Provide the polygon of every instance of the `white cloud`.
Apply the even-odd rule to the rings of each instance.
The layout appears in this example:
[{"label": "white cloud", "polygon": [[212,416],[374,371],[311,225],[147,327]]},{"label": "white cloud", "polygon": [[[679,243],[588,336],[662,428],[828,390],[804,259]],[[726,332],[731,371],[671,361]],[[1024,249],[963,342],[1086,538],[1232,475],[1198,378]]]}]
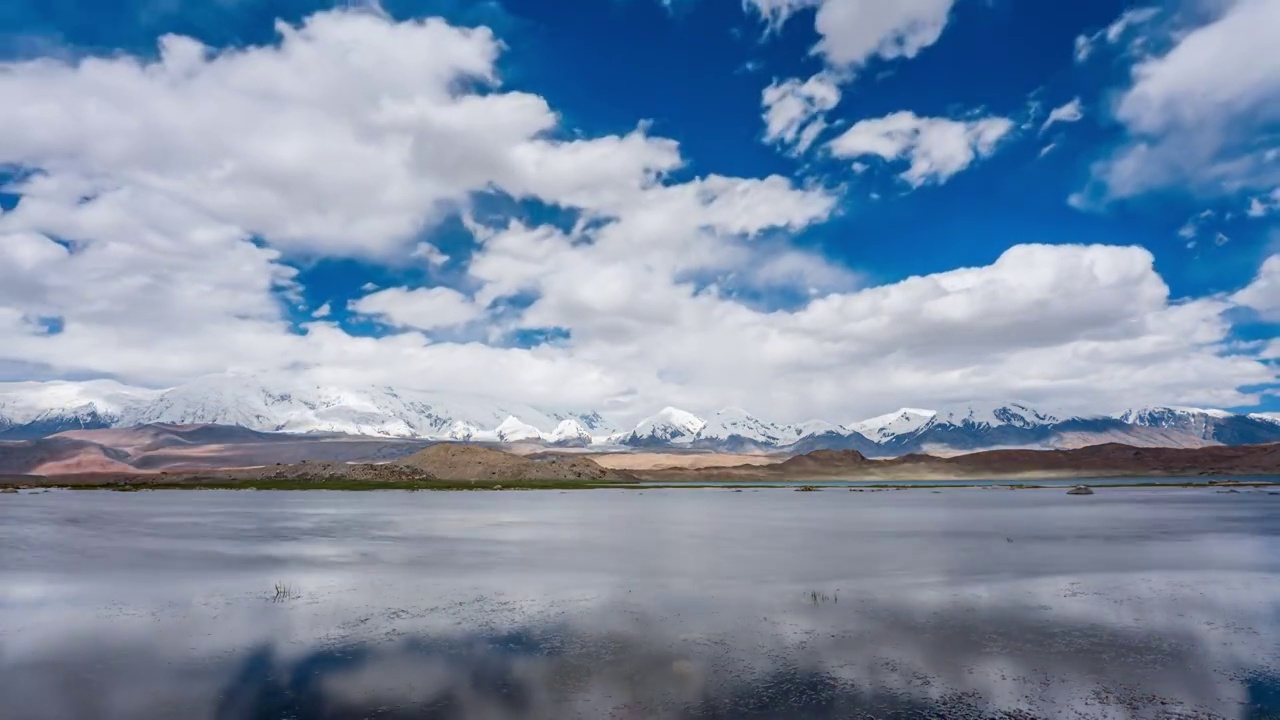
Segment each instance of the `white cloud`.
[{"label": "white cloud", "polygon": [[[214,55],[180,50],[157,66],[121,56],[70,66],[55,62],[9,65],[0,74],[0,105],[19,111],[0,114],[0,159],[37,171],[18,185],[18,208],[0,215],[0,361],[63,376],[105,375],[158,386],[228,369],[289,375],[326,385],[382,384],[494,395],[533,404],[639,414],[668,403],[704,410],[737,403],[780,419],[851,418],[902,405],[1014,398],[1097,411],[1133,401],[1237,406],[1253,399],[1237,388],[1273,381],[1275,371],[1251,356],[1226,353],[1228,298],[1173,303],[1146,250],[1117,247],[1017,245],[989,264],[868,287],[858,272],[788,242],[787,235],[828,219],[837,209],[832,191],[779,177],[739,178],[711,175],[673,181],[665,172],[684,162],[675,144],[644,132],[564,142],[548,139],[555,116],[540,97],[493,88],[493,38],[485,31],[326,12],[275,45]],[[297,305],[299,276],[284,252],[342,256],[371,252],[403,266],[435,254],[413,243],[445,202],[465,206],[475,188],[571,206],[587,218],[571,230],[529,224],[517,215],[470,224],[478,247],[449,261],[459,288],[368,286],[350,309],[400,328],[383,338],[352,335],[320,313],[297,329],[286,310]],[[856,125],[843,152],[909,163],[908,183],[940,182],[991,152],[1012,124],[1000,118],[961,121],[904,114]],[[464,323],[495,332],[563,327],[566,340],[528,349],[432,339],[420,332]],[[347,153],[372,161],[349,178],[326,164]],[[459,76],[449,54],[482,57]],[[503,313],[486,310],[519,295],[528,306]],[[103,113],[84,118],[82,95],[102,103]],[[468,95],[463,77],[485,78],[485,92]],[[219,104],[225,102],[232,130],[215,125]],[[415,69],[386,64],[400,51]],[[316,149],[314,132],[338,143]],[[280,79],[308,78],[292,90]],[[40,319],[61,318],[60,333]]]},{"label": "white cloud", "polygon": [[1164,54],[1140,58],[1132,69],[1132,82],[1115,103],[1115,117],[1128,132],[1128,140],[1094,168],[1095,187],[1090,192],[1098,200],[1127,197],[1155,190],[1174,188],[1204,196],[1233,195],[1242,192],[1269,190],[1280,183],[1280,166],[1268,160],[1278,147],[1273,131],[1280,118],[1280,53],[1274,52],[1274,28],[1280,27],[1280,4],[1269,0],[1239,0],[1214,6],[1220,11],[1206,23],[1192,27],[1167,26],[1160,30],[1172,44]]},{"label": "white cloud", "polygon": [[753,9],[764,19],[770,30],[777,30],[794,14],[802,9],[818,6],[822,0],[743,0],[744,8]]},{"label": "white cloud", "polygon": [[1215,216],[1215,212],[1211,209],[1207,209],[1190,217],[1180,228],[1178,232],[1179,237],[1189,240],[1197,237],[1202,227],[1209,223]]},{"label": "white cloud", "polygon": [[445,264],[450,260],[449,256],[430,243],[420,243],[411,254],[412,257],[417,257],[426,260],[429,265],[434,266],[439,266]]},{"label": "white cloud", "polygon": [[970,166],[975,160],[991,155],[1001,139],[1013,129],[1013,123],[1006,118],[988,117],[970,121],[920,117],[910,112],[899,112],[880,118],[860,121],[826,145],[835,157],[850,158],[877,156],[888,161],[906,160],[910,166],[900,176],[915,188],[929,182],[941,183]]},{"label": "white cloud", "polygon": [[483,308],[466,296],[455,290],[443,287],[409,289],[405,288],[391,288],[379,291],[355,300],[350,306],[352,310],[363,315],[371,316],[394,326],[427,330],[459,325],[478,319],[483,313]]},{"label": "white cloud", "polygon": [[1275,322],[1280,322],[1280,255],[1271,255],[1264,262],[1254,280],[1247,286],[1233,295],[1232,300],[1240,305],[1253,309],[1266,319]]},{"label": "white cloud", "polygon": [[1126,11],[1110,25],[1106,29],[1104,34],[1108,43],[1114,44],[1120,41],[1127,31],[1150,21],[1160,13],[1160,9],[1156,7],[1142,7],[1130,9]]},{"label": "white cloud", "polygon": [[[638,267],[609,264],[585,250],[558,256],[555,273],[542,266],[526,268],[526,278],[537,285],[540,297],[523,319],[531,327],[552,325],[572,328],[574,356],[605,368],[646,368],[632,373],[642,396],[674,397],[696,408],[714,407],[736,397],[748,386],[753,405],[794,418],[815,414],[840,417],[905,402],[939,404],[977,397],[1020,397],[1099,410],[1111,407],[1118,398],[1220,404],[1248,402],[1233,383],[1268,382],[1273,372],[1252,358],[1223,356],[1218,349],[1230,328],[1220,315],[1230,304],[1211,299],[1171,305],[1166,286],[1153,269],[1151,254],[1139,248],[1022,245],[1011,248],[993,265],[910,279],[885,286],[827,294],[794,312],[759,312]],[[1232,380],[1205,384],[1205,376]]]},{"label": "white cloud", "polygon": [[1130,30],[1148,23],[1161,13],[1160,9],[1156,7],[1141,7],[1128,9],[1107,27],[1091,35],[1081,35],[1076,38],[1074,45],[1074,56],[1077,63],[1084,63],[1091,57],[1099,45],[1105,41],[1107,45],[1115,45],[1127,35]]},{"label": "white cloud", "polygon": [[332,308],[330,302],[325,302],[311,314],[314,319],[322,319],[330,317],[332,314]]},{"label": "white cloud", "polygon": [[1088,36],[1084,35],[1079,35],[1074,42],[1074,56],[1077,63],[1083,63],[1092,55],[1093,49],[1092,39]]},{"label": "white cloud", "polygon": [[856,69],[872,59],[912,58],[925,48],[937,42],[948,21],[954,0],[896,0],[892,2],[877,0],[743,0],[746,6],[755,10],[774,28],[779,27],[799,9],[817,6],[814,24],[820,39],[813,52],[821,55],[834,68]]},{"label": "white cloud", "polygon": [[947,23],[954,0],[819,0],[744,0],[744,6],[757,12],[772,31],[779,29],[795,12],[807,8],[815,7],[814,28],[821,39],[810,51],[824,58],[827,69],[806,80],[795,78],[773,83],[762,93],[766,142],[784,145],[793,153],[804,153],[827,126],[824,114],[838,104],[841,96],[840,85],[852,81],[861,68],[873,60],[910,59],[939,39]]},{"label": "white cloud", "polygon": [[913,58],[923,49],[937,42],[946,26],[954,0],[899,0],[889,3],[872,0],[826,0],[819,9],[815,19],[815,28],[823,38],[814,49],[834,65],[847,67],[863,65],[870,58]]},{"label": "white cloud", "polygon": [[794,78],[770,84],[762,93],[762,103],[766,127],[765,142],[786,145],[799,154],[805,152],[826,125],[822,115],[836,106],[840,102],[841,91],[834,77],[825,73],[820,73],[804,81]]},{"label": "white cloud", "polygon": [[610,204],[652,182],[655,175],[679,165],[675,143],[648,139],[641,133],[564,142],[546,139],[558,120],[542,98],[527,93],[467,90],[497,88],[494,64],[501,46],[489,30],[456,28],[438,19],[398,24],[366,12],[317,13],[297,27],[281,23],[279,45],[216,52],[186,37],[163,36],[158,61],[144,62],[125,56],[86,59],[74,64],[52,60],[7,64],[0,73],[0,94],[5,106],[22,110],[0,114],[0,161],[35,167],[70,182],[90,178],[106,187],[126,184],[182,202],[216,220],[265,237],[282,250],[308,253],[384,256],[397,252],[425,227],[478,190],[496,187],[517,195],[574,205]]},{"label": "white cloud", "polygon": [[1043,158],[1049,154],[1057,147],[1056,143],[1049,143],[1040,150],[1038,154],[1038,158]]},{"label": "white cloud", "polygon": [[1246,211],[1247,216],[1251,218],[1260,218],[1265,216],[1280,209],[1280,187],[1277,187],[1268,194],[1250,198],[1248,207]]},{"label": "white cloud", "polygon": [[1074,123],[1083,119],[1084,115],[1083,107],[1081,99],[1077,97],[1067,103],[1052,110],[1047,118],[1040,128],[1041,135],[1049,128],[1057,123]]}]

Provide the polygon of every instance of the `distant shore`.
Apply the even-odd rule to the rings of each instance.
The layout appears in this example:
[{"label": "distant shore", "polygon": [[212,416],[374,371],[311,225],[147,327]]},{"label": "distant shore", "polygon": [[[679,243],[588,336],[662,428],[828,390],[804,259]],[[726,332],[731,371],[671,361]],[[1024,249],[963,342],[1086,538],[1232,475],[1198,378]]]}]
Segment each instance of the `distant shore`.
[{"label": "distant shore", "polygon": [[364,490],[574,489],[650,487],[759,487],[848,482],[895,487],[918,487],[1001,484],[1026,486],[1110,480],[1132,479],[1134,485],[1151,484],[1152,479],[1184,480],[1188,486],[1227,481],[1264,483],[1280,482],[1280,445],[1220,446],[1205,448],[1141,448],[1111,444],[1068,450],[1019,450],[987,451],[952,457],[910,455],[889,459],[870,459],[855,451],[821,450],[761,465],[757,457],[743,463],[741,456],[707,456],[692,467],[608,467],[589,455],[553,453],[519,455],[492,448],[461,444],[436,444],[387,462],[304,461],[233,467],[205,467],[142,470],[118,461],[111,471],[85,471],[83,463],[32,461],[30,468],[0,475],[0,488],[23,486],[119,489],[195,489]]},{"label": "distant shore", "polygon": [[433,480],[407,480],[385,481],[326,477],[261,478],[209,477],[169,478],[149,476],[129,478],[66,478],[0,477],[0,489],[7,491],[28,491],[52,489],[130,492],[174,490],[307,491],[469,491],[622,490],[711,489],[734,490],[783,489],[810,489],[817,491],[939,490],[946,489],[1062,490],[1070,483],[1104,489],[1161,488],[1276,489],[1280,495],[1280,478],[1168,478],[1163,483],[1141,478],[1107,477],[967,478],[900,480],[863,479],[707,481],[695,479],[665,482],[537,480],[510,480],[495,482]]}]

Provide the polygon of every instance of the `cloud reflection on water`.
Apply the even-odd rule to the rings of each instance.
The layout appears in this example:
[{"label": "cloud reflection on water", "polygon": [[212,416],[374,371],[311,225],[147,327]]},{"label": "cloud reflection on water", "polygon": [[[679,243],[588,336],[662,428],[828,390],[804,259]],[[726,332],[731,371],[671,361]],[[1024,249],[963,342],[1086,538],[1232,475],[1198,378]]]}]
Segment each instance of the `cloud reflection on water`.
[{"label": "cloud reflection on water", "polygon": [[[1248,719],[1266,692],[1273,713],[1280,648],[1280,584],[1275,507],[1244,498],[1112,493],[1089,506],[1055,495],[1003,493],[805,499],[785,492],[736,495],[675,491],[638,497],[613,494],[429,494],[342,498],[349,517],[333,514],[331,497],[230,494],[136,497],[46,496],[0,507],[0,540],[39,536],[20,553],[0,556],[0,693],[11,716],[25,720],[423,717],[428,718],[826,718],[903,716],[1155,718],[1174,713]],[[86,513],[100,532],[95,546],[47,530]],[[266,595],[277,579],[297,583],[300,599],[272,604]],[[205,521],[177,526],[166,520],[175,508]],[[287,532],[271,521],[282,512],[290,518]]]}]

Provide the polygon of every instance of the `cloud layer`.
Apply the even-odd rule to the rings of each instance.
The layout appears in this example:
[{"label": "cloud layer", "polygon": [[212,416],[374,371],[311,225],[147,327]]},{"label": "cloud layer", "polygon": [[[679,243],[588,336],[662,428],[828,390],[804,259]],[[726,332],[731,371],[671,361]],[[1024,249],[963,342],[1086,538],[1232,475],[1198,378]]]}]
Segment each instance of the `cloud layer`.
[{"label": "cloud layer", "polygon": [[[791,237],[840,213],[840,189],[776,176],[675,175],[687,162],[676,141],[651,135],[644,125],[625,135],[579,136],[539,95],[504,89],[495,68],[502,45],[492,33],[431,20],[398,22],[372,13],[334,11],[280,27],[277,43],[232,50],[209,49],[188,38],[165,37],[157,61],[128,56],[7,63],[0,72],[0,126],[0,163],[19,169],[10,189],[21,202],[0,216],[0,362],[35,376],[108,376],[156,386],[223,371],[286,372],[329,385],[374,383],[495,395],[545,406],[592,407],[631,417],[670,403],[701,411],[736,404],[784,420],[858,418],[909,404],[929,406],[988,399],[1015,399],[1090,411],[1143,402],[1246,406],[1257,398],[1239,388],[1274,382],[1273,368],[1233,349],[1224,312],[1245,304],[1264,312],[1265,279],[1236,295],[1173,301],[1147,250],[1131,246],[1016,244],[984,265],[872,286],[860,272],[793,243]],[[835,156],[906,164],[900,176],[910,187],[942,182],[991,153],[1013,127],[1004,117],[930,118],[904,112],[856,123],[825,147]],[[450,285],[369,288],[340,313],[327,306],[298,321],[292,313],[303,290],[297,268],[318,258],[352,257],[389,265],[439,265],[447,259],[425,239],[443,219],[461,214],[473,241]],[[938,39],[951,2],[905,2],[893,18],[865,15],[866,5],[831,0],[818,9],[824,58],[851,67],[874,57],[908,57]],[[471,211],[480,196],[515,199],[567,211],[573,222],[546,225],[520,213],[495,217]],[[792,97],[820,111],[838,100],[838,87],[783,84],[775,108]],[[772,134],[791,145],[815,140],[782,111]],[[390,329],[372,336],[351,330],[351,318]],[[557,339],[530,347],[515,339],[539,332]],[[757,6],[781,20],[793,5]]]},{"label": "cloud layer", "polygon": [[909,111],[902,111],[880,118],[860,121],[829,143],[828,148],[834,156],[842,158],[862,158],[875,155],[886,161],[906,161],[909,167],[899,176],[914,188],[930,182],[941,183],[968,167],[977,159],[991,155],[1000,140],[1013,129],[1013,122],[1005,118],[990,117],[967,121],[960,121],[943,118],[922,118]]},{"label": "cloud layer", "polygon": [[[1094,167],[1095,193],[1105,199],[1130,197],[1154,190],[1179,190],[1213,198],[1245,191],[1268,192],[1280,186],[1280,143],[1274,134],[1280,121],[1280,54],[1274,51],[1274,29],[1280,26],[1280,5],[1270,0],[1233,0],[1219,3],[1202,3],[1190,24],[1172,15],[1150,33],[1148,42],[1130,49],[1131,81],[1115,103],[1114,116],[1128,132],[1128,140]],[[1136,22],[1160,22],[1155,11],[1138,14],[1128,13],[1107,30],[1106,39],[1113,44]]]}]

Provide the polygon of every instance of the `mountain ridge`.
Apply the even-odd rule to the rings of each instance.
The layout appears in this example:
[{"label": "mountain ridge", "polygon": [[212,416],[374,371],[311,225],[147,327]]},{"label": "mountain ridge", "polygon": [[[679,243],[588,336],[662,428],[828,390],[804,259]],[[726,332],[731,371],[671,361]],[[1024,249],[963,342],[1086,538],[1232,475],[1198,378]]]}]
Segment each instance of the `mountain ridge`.
[{"label": "mountain ridge", "polygon": [[396,439],[534,445],[571,448],[664,449],[711,452],[801,454],[821,450],[853,450],[873,458],[917,453],[954,454],[993,449],[1056,449],[1114,441],[1150,447],[1192,447],[1280,442],[1280,415],[1169,406],[1142,406],[1108,414],[1080,415],[1043,411],[1022,403],[979,404],[947,409],[904,408],[862,421],[840,424],[819,420],[791,424],[768,421],[733,406],[705,417],[674,407],[667,407],[626,429],[610,424],[597,410],[559,411],[488,398],[377,387],[338,389],[229,374],[202,378],[167,390],[138,389],[109,380],[0,383],[0,440],[36,439],[70,431],[144,426],[153,424],[233,426],[260,432],[301,434],[324,433]]}]

